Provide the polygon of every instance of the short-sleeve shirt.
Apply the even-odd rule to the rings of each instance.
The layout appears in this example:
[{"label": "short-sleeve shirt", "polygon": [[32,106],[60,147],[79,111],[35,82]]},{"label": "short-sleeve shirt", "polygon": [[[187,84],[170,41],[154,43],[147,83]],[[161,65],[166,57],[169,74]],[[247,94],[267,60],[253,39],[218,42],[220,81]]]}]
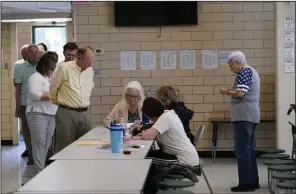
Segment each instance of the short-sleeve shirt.
[{"label": "short-sleeve shirt", "polygon": [[162,114],[154,124],[153,128],[157,129],[159,133],[157,136],[157,141],[159,144],[162,151],[168,154],[175,155],[180,163],[188,165],[195,166],[199,165],[199,157],[197,152],[187,136],[184,130],[183,125],[177,114],[173,110],[169,110]]},{"label": "short-sleeve shirt", "polygon": [[233,85],[232,90],[235,91],[240,91],[245,92],[245,95],[241,98],[236,98],[232,97],[231,100],[231,110],[230,108],[231,121],[247,121],[255,123],[259,123],[260,121],[260,108],[259,104],[260,98],[260,78],[258,73],[254,68],[250,67],[243,69],[240,73],[238,73]]},{"label": "short-sleeve shirt", "polygon": [[16,72],[15,79],[15,83],[17,84],[21,84],[21,96],[20,105],[25,106],[27,105],[28,91],[28,82],[31,75],[36,72],[36,65],[33,65],[27,62],[24,63],[19,65],[18,66]]}]

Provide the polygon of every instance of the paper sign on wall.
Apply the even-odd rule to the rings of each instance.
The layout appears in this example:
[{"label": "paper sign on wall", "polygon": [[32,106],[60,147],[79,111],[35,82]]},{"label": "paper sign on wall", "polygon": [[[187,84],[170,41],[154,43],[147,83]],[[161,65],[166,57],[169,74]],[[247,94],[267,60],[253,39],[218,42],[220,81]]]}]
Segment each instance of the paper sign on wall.
[{"label": "paper sign on wall", "polygon": [[218,68],[217,55],[217,50],[203,50],[202,55],[202,67],[207,69],[211,69]]},{"label": "paper sign on wall", "polygon": [[136,70],[136,52],[134,51],[122,51],[121,54],[121,63],[120,61],[121,66],[121,70]]},{"label": "paper sign on wall", "polygon": [[196,65],[195,60],[195,50],[182,50],[180,53],[180,69],[195,69]]},{"label": "paper sign on wall", "polygon": [[228,57],[231,53],[233,51],[221,51],[219,56],[220,66],[228,66]]},{"label": "paper sign on wall", "polygon": [[146,70],[152,69],[156,69],[156,55],[154,51],[141,51],[141,69]]},{"label": "paper sign on wall", "polygon": [[161,69],[176,69],[176,51],[161,51]]},{"label": "paper sign on wall", "polygon": [[295,38],[294,23],[294,19],[290,17],[286,18],[284,18],[284,59],[284,72],[287,73],[293,73],[295,70]]}]

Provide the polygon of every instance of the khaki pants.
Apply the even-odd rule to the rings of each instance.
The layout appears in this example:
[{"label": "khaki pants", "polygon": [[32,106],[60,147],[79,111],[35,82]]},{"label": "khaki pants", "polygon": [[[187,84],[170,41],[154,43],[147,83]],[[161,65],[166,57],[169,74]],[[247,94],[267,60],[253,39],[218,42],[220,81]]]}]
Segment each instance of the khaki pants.
[{"label": "khaki pants", "polygon": [[91,120],[89,112],[85,111],[86,112],[79,112],[60,107],[59,107],[56,113],[56,128],[55,145],[55,149],[56,153],[57,153],[78,139],[89,131],[91,130]]},{"label": "khaki pants", "polygon": [[26,148],[28,151],[28,160],[29,160],[33,161],[32,152],[31,137],[27,121],[26,116],[26,106],[20,106],[21,121],[22,125],[21,131],[26,147]]}]

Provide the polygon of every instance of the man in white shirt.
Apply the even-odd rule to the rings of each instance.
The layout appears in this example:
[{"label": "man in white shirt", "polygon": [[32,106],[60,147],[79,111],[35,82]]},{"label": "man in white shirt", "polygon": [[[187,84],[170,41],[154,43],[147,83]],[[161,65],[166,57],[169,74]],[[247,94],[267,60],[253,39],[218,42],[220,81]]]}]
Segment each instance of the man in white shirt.
[{"label": "man in white shirt", "polygon": [[[175,156],[179,163],[185,165],[190,166],[194,168],[199,169],[199,157],[197,152],[187,136],[183,127],[183,125],[177,114],[172,110],[164,111],[164,108],[160,101],[159,102],[156,98],[148,97],[143,102],[142,110],[145,115],[154,123],[152,127],[142,132],[142,138],[152,140],[156,138],[158,145],[159,143],[160,150],[154,151],[148,155],[148,157],[164,159],[168,158],[170,161]],[[153,193],[157,192],[157,188],[152,185],[157,185],[160,177],[156,178],[155,169],[149,173],[147,182],[145,186],[144,192]]]}]

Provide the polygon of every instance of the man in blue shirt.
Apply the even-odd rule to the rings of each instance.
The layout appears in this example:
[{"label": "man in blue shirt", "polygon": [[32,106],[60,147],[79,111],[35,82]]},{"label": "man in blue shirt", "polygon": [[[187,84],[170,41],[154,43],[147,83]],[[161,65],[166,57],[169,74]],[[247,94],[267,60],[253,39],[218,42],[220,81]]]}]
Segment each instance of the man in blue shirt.
[{"label": "man in blue shirt", "polygon": [[32,151],[30,133],[27,122],[26,117],[26,111],[28,92],[28,81],[30,77],[36,70],[36,65],[38,61],[39,57],[39,50],[37,46],[33,44],[32,44],[28,46],[27,53],[27,57],[28,57],[27,61],[22,64],[19,65],[16,71],[15,80],[14,82],[15,86],[15,93],[16,105],[15,116],[19,118],[21,118],[22,124],[22,133],[28,154],[28,160],[27,164],[29,165],[33,165],[34,164],[32,156]]}]

